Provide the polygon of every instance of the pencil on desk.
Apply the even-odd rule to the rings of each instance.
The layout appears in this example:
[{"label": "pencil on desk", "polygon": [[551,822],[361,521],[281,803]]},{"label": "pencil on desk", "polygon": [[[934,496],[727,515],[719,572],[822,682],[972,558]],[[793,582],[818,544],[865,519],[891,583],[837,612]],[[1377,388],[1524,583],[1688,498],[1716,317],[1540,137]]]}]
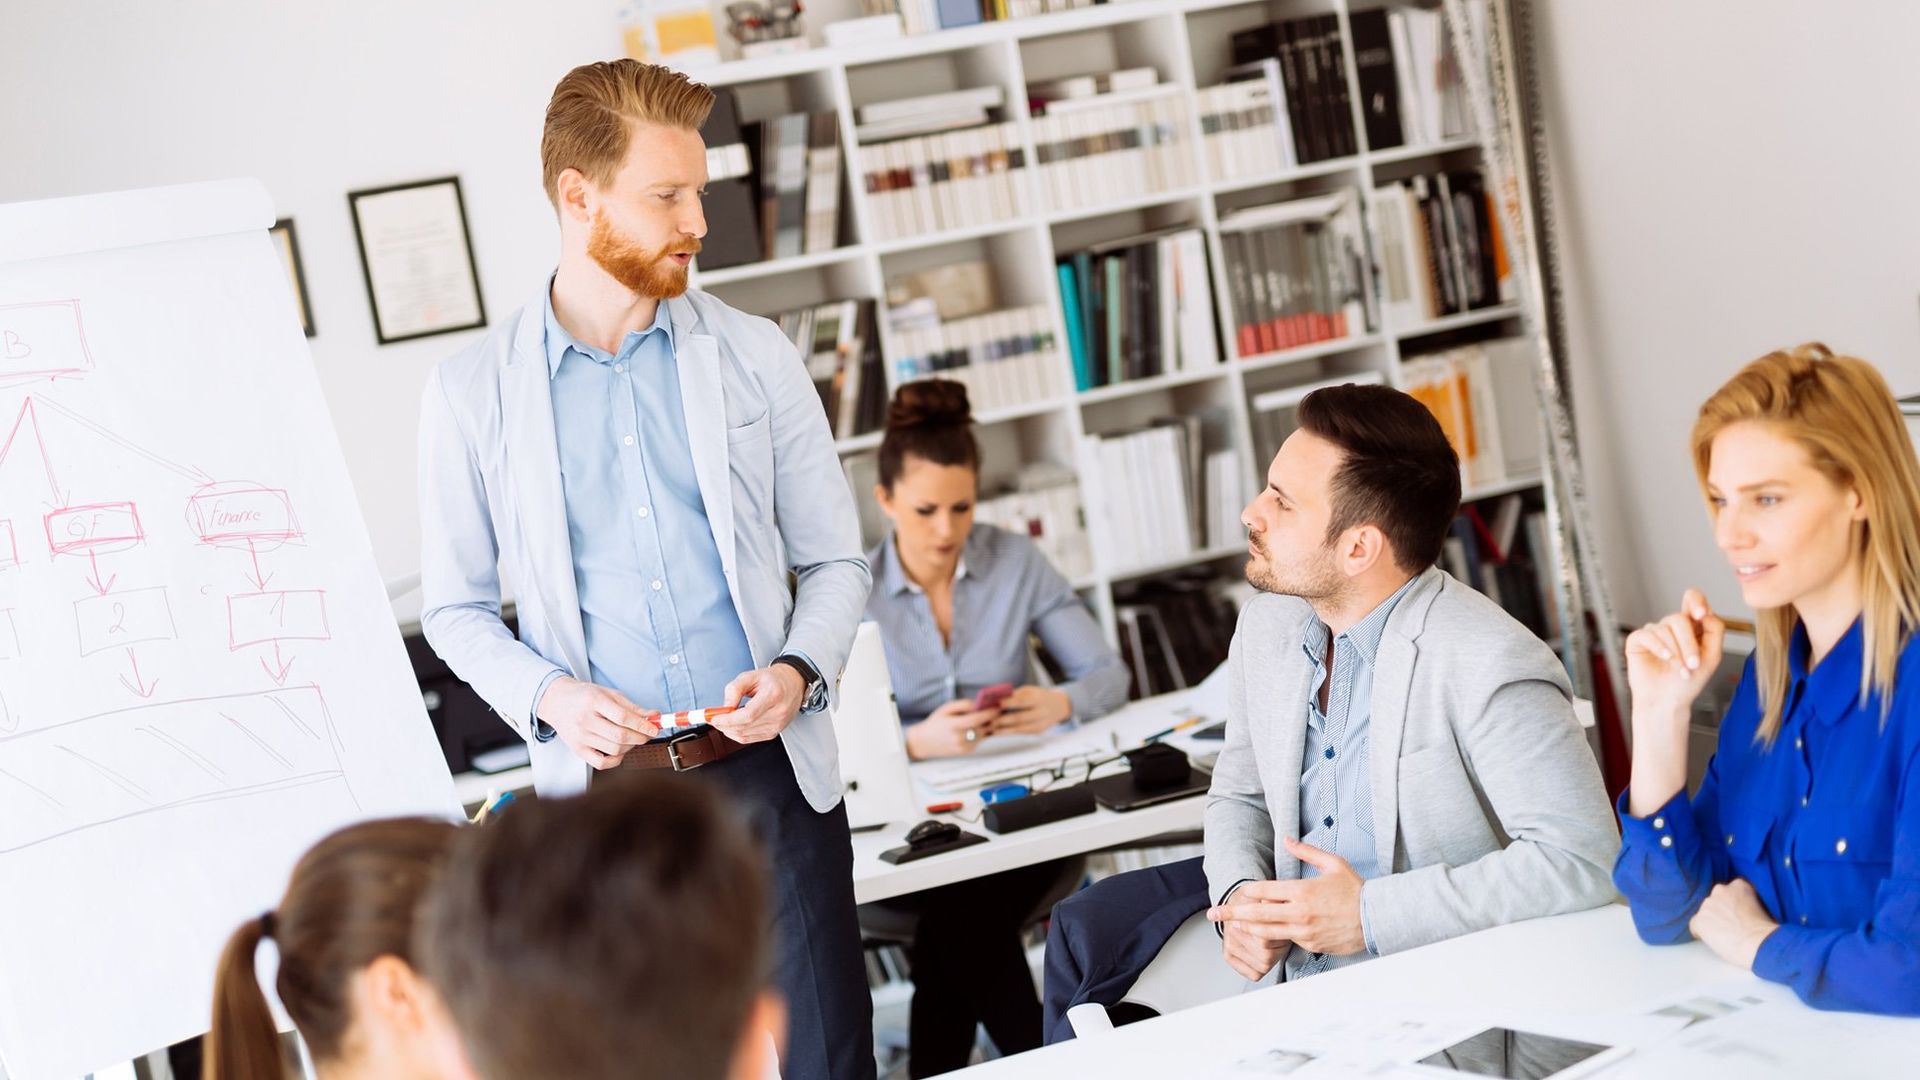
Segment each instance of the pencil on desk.
[{"label": "pencil on desk", "polygon": [[1201,716],[1193,716],[1168,728],[1144,738],[1142,743],[1151,743],[1165,737],[1198,725],[1204,722],[1206,718]]}]

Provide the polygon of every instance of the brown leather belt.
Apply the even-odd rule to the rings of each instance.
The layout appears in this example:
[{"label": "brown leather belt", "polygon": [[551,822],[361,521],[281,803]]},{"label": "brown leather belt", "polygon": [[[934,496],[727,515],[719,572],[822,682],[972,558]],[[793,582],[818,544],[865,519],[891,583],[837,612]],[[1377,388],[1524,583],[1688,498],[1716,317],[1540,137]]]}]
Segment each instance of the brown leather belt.
[{"label": "brown leather belt", "polygon": [[665,739],[648,743],[629,749],[615,770],[648,770],[669,769],[676,772],[687,771],[721,760],[746,747],[715,729],[707,727]]}]

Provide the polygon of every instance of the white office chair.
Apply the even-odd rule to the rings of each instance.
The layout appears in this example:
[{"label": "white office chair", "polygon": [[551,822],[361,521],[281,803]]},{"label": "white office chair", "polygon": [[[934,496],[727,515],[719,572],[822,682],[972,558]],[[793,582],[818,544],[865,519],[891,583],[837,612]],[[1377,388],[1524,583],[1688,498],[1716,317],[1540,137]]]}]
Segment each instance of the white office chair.
[{"label": "white office chair", "polygon": [[[1204,909],[1185,921],[1140,974],[1121,1002],[1142,1006],[1162,1015],[1232,996],[1243,991],[1248,983],[1222,959],[1220,940]],[[1106,1007],[1092,1002],[1070,1008],[1066,1016],[1077,1038],[1092,1038],[1115,1029]],[[1270,983],[1276,977],[1272,972],[1262,983]]]}]

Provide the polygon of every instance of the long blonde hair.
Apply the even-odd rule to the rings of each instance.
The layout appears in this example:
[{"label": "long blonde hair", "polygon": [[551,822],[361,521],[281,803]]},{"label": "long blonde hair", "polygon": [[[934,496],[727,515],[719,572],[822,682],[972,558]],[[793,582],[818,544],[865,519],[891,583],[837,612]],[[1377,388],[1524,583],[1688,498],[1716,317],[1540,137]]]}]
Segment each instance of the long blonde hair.
[{"label": "long blonde hair", "polygon": [[[1835,355],[1824,345],[1812,343],[1762,356],[1745,367],[1703,403],[1691,437],[1692,457],[1705,495],[1714,437],[1730,425],[1749,421],[1768,424],[1804,449],[1812,466],[1836,485],[1856,491],[1867,513],[1853,540],[1861,574],[1863,653],[1860,693],[1863,704],[1872,692],[1879,694],[1883,723],[1889,707],[1899,655],[1920,619],[1920,464],[1895,399],[1878,370],[1861,359]],[[1756,612],[1756,664],[1763,715],[1755,740],[1770,746],[1779,731],[1789,680],[1788,650],[1799,614],[1791,604]]]}]

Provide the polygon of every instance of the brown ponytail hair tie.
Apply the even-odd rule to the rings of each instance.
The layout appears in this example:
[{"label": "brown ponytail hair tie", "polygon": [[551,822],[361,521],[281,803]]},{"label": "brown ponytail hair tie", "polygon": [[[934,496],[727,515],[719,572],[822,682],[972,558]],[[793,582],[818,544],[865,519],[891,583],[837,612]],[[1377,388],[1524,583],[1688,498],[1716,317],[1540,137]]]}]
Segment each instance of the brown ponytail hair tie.
[{"label": "brown ponytail hair tie", "polygon": [[274,938],[276,923],[275,914],[271,911],[263,913],[259,918],[258,923],[261,938]]}]

